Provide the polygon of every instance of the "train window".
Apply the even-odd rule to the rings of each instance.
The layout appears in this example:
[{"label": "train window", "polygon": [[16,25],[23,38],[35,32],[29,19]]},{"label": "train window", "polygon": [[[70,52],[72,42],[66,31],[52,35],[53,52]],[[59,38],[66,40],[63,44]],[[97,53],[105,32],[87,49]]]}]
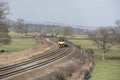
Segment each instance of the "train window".
[{"label": "train window", "polygon": [[64,41],[64,39],[60,37],[59,40],[60,41]]}]

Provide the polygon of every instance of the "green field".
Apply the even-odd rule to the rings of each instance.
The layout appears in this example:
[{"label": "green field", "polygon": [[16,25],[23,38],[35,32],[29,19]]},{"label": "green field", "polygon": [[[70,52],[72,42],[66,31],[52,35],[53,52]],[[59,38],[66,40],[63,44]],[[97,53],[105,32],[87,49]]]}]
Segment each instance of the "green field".
[{"label": "green field", "polygon": [[8,51],[14,51],[23,50],[31,47],[35,45],[36,44],[36,40],[31,36],[26,36],[23,34],[19,34],[12,32],[10,34],[11,38],[12,36],[12,41],[10,45],[4,45],[0,46],[0,50],[3,50],[1,49]]},{"label": "green field", "polygon": [[115,46],[110,49],[105,55],[106,59],[105,61],[101,60],[102,58],[102,52],[97,48],[95,48],[97,47],[93,45],[91,41],[87,40],[80,39],[76,39],[72,38],[73,39],[69,39],[70,41],[78,45],[80,45],[84,48],[90,48],[94,50],[94,58],[95,64],[94,69],[92,73],[92,78],[91,76],[90,80],[120,80],[120,50],[117,48]]}]

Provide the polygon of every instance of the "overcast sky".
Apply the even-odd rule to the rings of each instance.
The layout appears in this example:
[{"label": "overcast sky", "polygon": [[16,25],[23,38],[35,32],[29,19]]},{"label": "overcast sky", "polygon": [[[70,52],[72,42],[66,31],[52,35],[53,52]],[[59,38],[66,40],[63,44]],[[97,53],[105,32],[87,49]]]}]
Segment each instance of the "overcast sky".
[{"label": "overcast sky", "polygon": [[10,9],[11,15],[9,15],[9,18],[13,19],[11,20],[16,20],[18,18],[22,18],[26,21],[35,22],[52,22],[68,24],[73,25],[91,26],[111,26],[116,24],[114,24],[116,20],[120,19],[120,0],[8,0],[9,2]]}]

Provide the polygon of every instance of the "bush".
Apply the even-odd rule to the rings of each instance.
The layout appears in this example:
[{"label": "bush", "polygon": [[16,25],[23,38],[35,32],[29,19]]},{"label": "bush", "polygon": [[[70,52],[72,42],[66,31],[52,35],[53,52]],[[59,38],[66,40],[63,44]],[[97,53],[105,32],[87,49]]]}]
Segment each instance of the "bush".
[{"label": "bush", "polygon": [[63,73],[65,77],[69,77],[72,76],[73,72],[75,72],[76,68],[74,64],[68,64],[67,66],[62,68],[63,69],[59,69],[63,72],[65,73]]}]

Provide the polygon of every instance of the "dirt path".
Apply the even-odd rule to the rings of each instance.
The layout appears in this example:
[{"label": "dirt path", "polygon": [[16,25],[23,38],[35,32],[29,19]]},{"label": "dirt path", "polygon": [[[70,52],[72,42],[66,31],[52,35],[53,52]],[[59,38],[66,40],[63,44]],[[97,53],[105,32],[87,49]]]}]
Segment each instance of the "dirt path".
[{"label": "dirt path", "polygon": [[5,52],[0,54],[0,66],[8,64],[15,62],[20,61],[24,59],[26,59],[35,55],[40,54],[47,50],[48,50],[53,47],[52,45],[44,44],[40,45],[37,45],[35,46],[31,49],[24,50],[20,51],[10,52]]}]

